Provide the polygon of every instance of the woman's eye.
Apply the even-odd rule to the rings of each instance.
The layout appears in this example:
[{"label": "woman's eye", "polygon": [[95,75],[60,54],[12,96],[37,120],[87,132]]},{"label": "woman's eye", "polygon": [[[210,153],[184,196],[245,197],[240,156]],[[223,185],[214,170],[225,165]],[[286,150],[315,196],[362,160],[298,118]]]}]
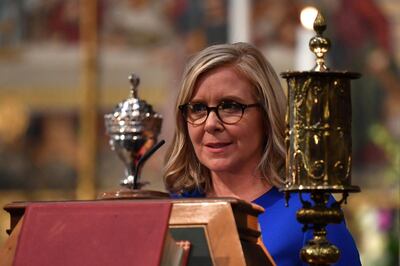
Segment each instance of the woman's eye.
[{"label": "woman's eye", "polygon": [[241,108],[240,104],[239,104],[235,102],[221,102],[219,106],[220,109],[224,111],[236,111],[241,110]]},{"label": "woman's eye", "polygon": [[199,103],[195,104],[192,104],[191,107],[191,111],[194,113],[198,113],[206,111],[207,108],[206,105]]}]

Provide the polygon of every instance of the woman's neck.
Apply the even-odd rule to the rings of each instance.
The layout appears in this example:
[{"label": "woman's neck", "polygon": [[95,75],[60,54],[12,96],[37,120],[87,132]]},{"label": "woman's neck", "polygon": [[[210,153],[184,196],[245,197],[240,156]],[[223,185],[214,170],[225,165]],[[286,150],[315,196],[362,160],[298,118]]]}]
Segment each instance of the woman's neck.
[{"label": "woman's neck", "polygon": [[206,194],[209,197],[234,197],[242,199],[246,201],[250,202],[256,199],[263,194],[268,191],[271,187],[264,179],[259,176],[251,175],[243,175],[231,173],[211,173],[212,185],[212,191]]}]

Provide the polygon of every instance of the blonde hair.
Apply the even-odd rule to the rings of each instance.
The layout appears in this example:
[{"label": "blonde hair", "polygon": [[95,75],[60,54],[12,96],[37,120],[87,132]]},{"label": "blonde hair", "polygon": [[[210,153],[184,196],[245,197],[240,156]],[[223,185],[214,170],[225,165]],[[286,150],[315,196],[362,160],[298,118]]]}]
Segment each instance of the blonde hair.
[{"label": "blonde hair", "polygon": [[242,75],[247,78],[256,90],[256,97],[262,106],[263,116],[266,120],[264,153],[258,167],[263,178],[271,185],[281,187],[284,181],[283,173],[285,161],[284,132],[285,128],[284,121],[286,98],[277,75],[270,64],[258,49],[248,43],[236,43],[234,44],[220,44],[211,46],[199,52],[189,61],[184,72],[180,89],[175,107],[176,128],[173,140],[166,154],[166,163],[164,171],[164,180],[167,190],[174,193],[180,193],[198,189],[204,192],[210,191],[212,185],[210,171],[200,163],[195,154],[187,129],[187,125],[180,112],[178,106],[189,102],[192,98],[197,80],[204,74],[219,67],[231,66]]}]

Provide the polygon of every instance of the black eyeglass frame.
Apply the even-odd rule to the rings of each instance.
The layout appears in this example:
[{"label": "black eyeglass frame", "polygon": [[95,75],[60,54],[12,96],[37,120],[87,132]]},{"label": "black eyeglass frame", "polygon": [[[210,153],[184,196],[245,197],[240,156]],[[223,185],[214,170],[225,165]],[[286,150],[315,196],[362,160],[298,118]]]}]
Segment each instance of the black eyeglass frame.
[{"label": "black eyeglass frame", "polygon": [[189,106],[193,105],[193,103],[188,103],[180,105],[178,107],[181,112],[182,115],[186,122],[197,126],[197,125],[201,125],[205,123],[211,111],[215,112],[218,118],[223,124],[232,125],[238,123],[242,118],[246,109],[252,107],[259,107],[261,103],[244,104],[237,102],[233,102],[236,104],[241,107],[241,113],[240,117],[236,122],[232,123],[228,123],[223,120],[220,116],[218,109],[222,104],[227,103],[223,101],[218,104],[219,105],[213,106],[211,107],[204,104],[206,108],[207,112],[207,114],[204,119],[205,120],[200,123],[194,123],[189,120],[188,119],[187,113],[186,111]]}]

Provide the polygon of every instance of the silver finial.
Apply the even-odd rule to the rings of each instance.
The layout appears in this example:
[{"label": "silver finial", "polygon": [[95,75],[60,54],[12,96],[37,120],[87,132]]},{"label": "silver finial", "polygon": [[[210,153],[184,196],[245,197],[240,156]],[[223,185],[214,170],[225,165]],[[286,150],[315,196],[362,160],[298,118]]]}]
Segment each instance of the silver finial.
[{"label": "silver finial", "polygon": [[136,75],[133,73],[129,76],[129,80],[131,84],[131,97],[136,98],[138,97],[138,89],[137,89],[140,83],[140,78]]}]

